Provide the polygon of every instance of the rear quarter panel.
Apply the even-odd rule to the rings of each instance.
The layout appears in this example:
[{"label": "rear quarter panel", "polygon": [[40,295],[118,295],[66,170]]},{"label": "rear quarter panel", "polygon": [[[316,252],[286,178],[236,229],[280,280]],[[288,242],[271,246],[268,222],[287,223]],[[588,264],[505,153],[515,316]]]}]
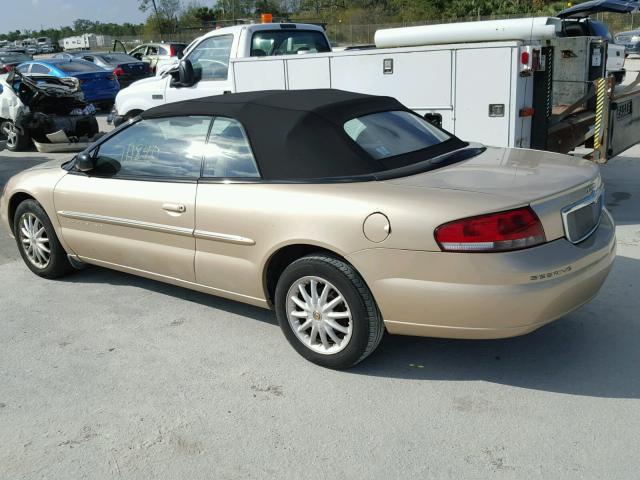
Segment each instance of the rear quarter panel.
[{"label": "rear quarter panel", "polygon": [[[251,240],[251,244],[238,244],[198,238],[196,244],[196,270],[197,282],[217,288],[259,298],[264,296],[263,274],[270,258],[280,249],[289,245],[301,244],[314,245],[334,252],[345,257],[360,250],[381,248],[432,251],[440,251],[433,235],[435,228],[441,224],[454,219],[505,208],[505,199],[490,195],[457,191],[406,187],[377,182],[337,184],[230,184],[221,183],[199,184],[197,196],[196,230],[240,237]],[[366,217],[380,211],[389,218],[391,229],[389,236],[380,242],[373,242],[364,237],[363,226]]]}]

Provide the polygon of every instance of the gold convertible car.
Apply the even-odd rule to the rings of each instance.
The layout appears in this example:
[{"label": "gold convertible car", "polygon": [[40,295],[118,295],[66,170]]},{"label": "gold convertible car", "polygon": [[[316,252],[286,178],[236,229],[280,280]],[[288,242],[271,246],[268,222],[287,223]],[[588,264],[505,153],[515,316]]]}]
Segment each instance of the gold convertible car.
[{"label": "gold convertible car", "polygon": [[539,151],[485,147],[465,142],[425,121],[394,99],[332,90],[244,92],[167,104],[142,113],[67,162],[51,162],[26,170],[9,180],[0,199],[0,217],[13,234],[26,265],[41,277],[54,278],[87,264],[103,266],[275,310],[285,337],[300,354],[315,363],[334,368],[349,367],[364,359],[378,346],[383,333],[473,339],[499,338],[525,334],[579,307],[597,294],[615,258],[614,224],[603,204],[603,186],[597,166],[585,160]]}]

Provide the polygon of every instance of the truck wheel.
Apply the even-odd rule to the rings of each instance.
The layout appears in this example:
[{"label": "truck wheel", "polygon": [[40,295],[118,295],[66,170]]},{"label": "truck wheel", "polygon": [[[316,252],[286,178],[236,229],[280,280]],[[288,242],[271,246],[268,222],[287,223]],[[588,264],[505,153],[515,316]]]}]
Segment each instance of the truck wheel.
[{"label": "truck wheel", "polygon": [[278,322],[286,338],[296,351],[308,360],[324,367],[339,369],[354,366],[373,352],[380,342],[384,331],[384,325],[372,295],[364,281],[351,265],[338,258],[321,253],[305,256],[295,261],[286,268],[278,280],[275,295],[275,304]]},{"label": "truck wheel", "polygon": [[6,148],[11,151],[17,152],[18,151],[23,151],[27,149],[29,145],[29,136],[23,133],[16,127],[12,121],[8,120],[4,120],[0,125],[0,130],[6,139]]}]

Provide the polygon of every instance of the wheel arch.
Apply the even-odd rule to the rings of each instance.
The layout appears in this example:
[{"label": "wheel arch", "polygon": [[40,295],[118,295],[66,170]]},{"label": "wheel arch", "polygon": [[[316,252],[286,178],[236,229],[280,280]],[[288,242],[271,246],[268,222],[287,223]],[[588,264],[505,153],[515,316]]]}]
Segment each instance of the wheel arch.
[{"label": "wheel arch", "polygon": [[280,276],[287,266],[298,259],[310,254],[315,253],[327,254],[336,257],[352,266],[357,272],[357,269],[347,259],[344,254],[340,253],[326,245],[315,244],[310,242],[299,242],[279,246],[269,255],[263,267],[263,285],[266,301],[273,308],[276,285]]},{"label": "wheel arch", "polygon": [[11,229],[11,233],[15,235],[14,226],[15,214],[18,207],[23,201],[28,200],[33,200],[37,202],[37,200],[34,196],[29,193],[22,191],[16,191],[10,198],[8,202],[8,209],[7,211],[10,229]]}]

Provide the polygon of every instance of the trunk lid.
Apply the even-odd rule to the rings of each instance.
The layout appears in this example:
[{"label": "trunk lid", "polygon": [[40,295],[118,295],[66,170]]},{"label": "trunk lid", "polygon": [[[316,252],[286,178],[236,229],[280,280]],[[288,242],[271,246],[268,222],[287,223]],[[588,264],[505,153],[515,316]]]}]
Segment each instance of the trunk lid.
[{"label": "trunk lid", "polygon": [[534,150],[489,147],[485,152],[468,160],[446,167],[416,175],[391,180],[387,182],[410,187],[436,188],[467,191],[499,196],[524,203],[528,203],[561,193],[592,181],[599,175],[599,168],[590,161],[553,153]]},{"label": "trunk lid", "polygon": [[143,76],[148,74],[148,67],[146,63],[142,62],[133,62],[129,63],[122,63],[118,65],[126,74],[134,76]]},{"label": "trunk lid", "polygon": [[92,81],[97,81],[106,80],[113,76],[113,73],[105,70],[105,71],[94,72],[73,74],[73,76],[77,78],[82,83]]},{"label": "trunk lid", "polygon": [[592,0],[575,5],[563,10],[557,14],[557,17],[562,18],[585,18],[595,13],[605,12],[622,13],[629,13],[638,9],[639,5],[638,1],[626,0]]}]

